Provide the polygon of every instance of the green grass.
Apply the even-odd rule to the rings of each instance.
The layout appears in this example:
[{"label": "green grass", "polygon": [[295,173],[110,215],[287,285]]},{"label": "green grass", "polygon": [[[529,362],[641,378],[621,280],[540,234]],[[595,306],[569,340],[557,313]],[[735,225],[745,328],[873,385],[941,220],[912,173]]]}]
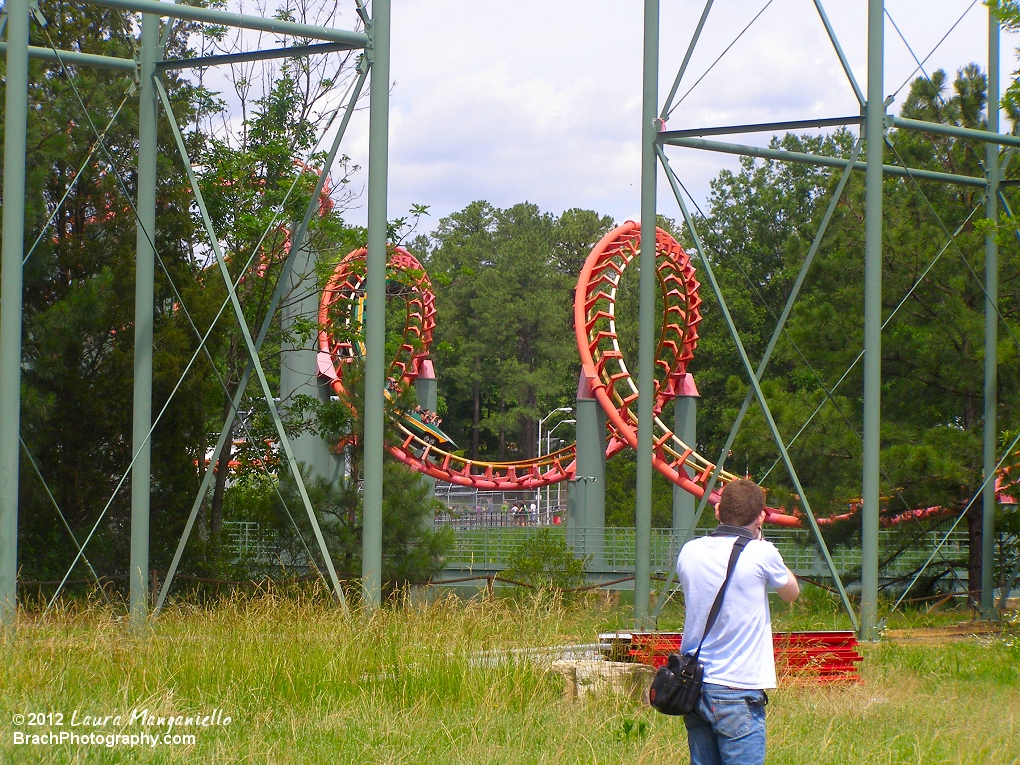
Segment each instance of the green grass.
[{"label": "green grass", "polygon": [[[110,610],[97,606],[68,610],[42,620],[29,614],[0,647],[0,762],[31,763],[671,763],[688,762],[683,722],[658,715],[635,701],[608,696],[573,704],[563,699],[561,680],[527,659],[480,664],[477,651],[593,642],[598,631],[624,626],[624,612],[594,609],[590,602],[563,606],[546,598],[501,598],[493,602],[442,599],[431,604],[390,606],[370,618],[347,619],[314,593],[234,598],[207,609],[177,606],[141,635],[133,632]],[[1007,637],[933,646],[866,646],[862,684],[849,687],[783,688],[772,694],[769,708],[769,763],[1020,763],[1020,645]],[[14,747],[14,714],[57,712],[82,715],[128,714],[133,708],[148,708],[152,714],[195,714],[219,708],[232,717],[231,725],[197,730],[197,743],[152,749],[58,746]],[[828,603],[776,614],[777,624],[825,620]],[[138,725],[103,728],[103,733],[138,732]],[[60,730],[44,725],[34,732]]]}]

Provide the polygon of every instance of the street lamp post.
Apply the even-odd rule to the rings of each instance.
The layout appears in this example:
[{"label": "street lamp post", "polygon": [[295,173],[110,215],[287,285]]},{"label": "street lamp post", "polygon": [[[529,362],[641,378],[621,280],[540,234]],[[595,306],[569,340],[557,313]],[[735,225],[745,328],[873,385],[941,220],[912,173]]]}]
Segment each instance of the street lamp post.
[{"label": "street lamp post", "polygon": [[[552,524],[551,487],[547,485],[545,493],[545,507],[546,525]],[[557,503],[556,507],[560,508],[560,501],[559,488],[562,482],[557,482]],[[546,455],[551,454],[549,433],[547,432],[547,442]],[[564,439],[556,438],[558,450],[561,446]]]},{"label": "street lamp post", "polygon": [[[549,418],[558,413],[573,412],[573,407],[561,407],[555,409],[548,413],[545,417],[538,420],[537,449],[537,455],[540,459],[542,455],[541,449],[542,443],[542,426]],[[537,501],[539,505],[536,511],[541,512],[541,490],[537,490]]]},{"label": "street lamp post", "polygon": [[[559,426],[566,424],[576,424],[576,419],[567,419],[559,422],[546,432],[546,455],[551,454],[551,435]],[[550,492],[549,487],[547,484],[545,501],[546,513],[548,514],[550,507]]]}]

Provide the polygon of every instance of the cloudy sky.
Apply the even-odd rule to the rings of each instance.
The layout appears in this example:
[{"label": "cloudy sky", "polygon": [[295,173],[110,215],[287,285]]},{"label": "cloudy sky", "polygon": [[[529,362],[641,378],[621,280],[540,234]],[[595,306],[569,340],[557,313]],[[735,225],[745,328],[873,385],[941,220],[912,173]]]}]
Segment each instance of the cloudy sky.
[{"label": "cloudy sky", "polygon": [[[393,30],[389,217],[404,215],[413,203],[430,205],[428,228],[473,200],[484,199],[500,207],[527,200],[554,214],[571,207],[593,208],[620,221],[638,216],[642,0],[393,0]],[[668,129],[856,114],[856,101],[810,0],[717,0],[679,92],[684,95],[759,11],[763,13],[680,104],[668,124]],[[887,10],[919,58],[925,59],[959,18],[964,17],[924,65],[927,71],[942,67],[952,73],[969,62],[987,63],[987,9],[973,0],[887,0]],[[703,0],[662,0],[660,93],[665,98],[703,7]],[[866,0],[827,0],[826,9],[862,88],[866,80]],[[736,158],[672,147],[670,161],[700,203],[707,197],[710,181],[723,168],[736,166]],[[916,64],[887,18],[885,93],[899,93],[892,110],[899,110]],[[367,159],[367,113],[364,109],[352,122],[345,150],[364,167]],[[1003,87],[1016,67],[1017,37],[1003,34]],[[679,217],[668,187],[660,182],[660,212]],[[365,223],[364,198],[347,216],[354,223]],[[766,143],[769,135],[749,135],[746,143]],[[364,170],[354,183],[364,189]]]}]

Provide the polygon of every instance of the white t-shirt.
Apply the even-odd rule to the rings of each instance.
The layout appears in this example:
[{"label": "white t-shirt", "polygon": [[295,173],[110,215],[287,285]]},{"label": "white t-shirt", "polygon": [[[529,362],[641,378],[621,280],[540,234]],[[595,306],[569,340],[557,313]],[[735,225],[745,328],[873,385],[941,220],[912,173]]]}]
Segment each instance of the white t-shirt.
[{"label": "white t-shirt", "polygon": [[[700,658],[705,666],[704,681],[734,688],[751,689],[769,689],[777,686],[767,590],[784,586],[789,577],[784,561],[774,544],[761,540],[751,540],[740,555],[725,595],[719,615],[702,647]],[[695,650],[702,636],[711,607],[724,579],[735,536],[710,536],[689,541],[682,549],[678,558],[677,571],[685,597],[686,614],[681,651],[685,653]]]}]

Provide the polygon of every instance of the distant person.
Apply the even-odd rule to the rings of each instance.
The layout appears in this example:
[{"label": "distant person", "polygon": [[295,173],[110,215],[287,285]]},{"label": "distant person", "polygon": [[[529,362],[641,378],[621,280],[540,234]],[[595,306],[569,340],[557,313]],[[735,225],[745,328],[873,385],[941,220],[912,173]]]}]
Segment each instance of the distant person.
[{"label": "distant person", "polygon": [[529,518],[531,526],[537,525],[537,516],[538,516],[536,503],[532,502],[529,507]]},{"label": "distant person", "polygon": [[684,594],[686,609],[681,652],[693,651],[701,640],[710,610],[724,580],[735,537],[751,538],[738,558],[717,619],[704,642],[700,657],[705,666],[703,695],[694,712],[684,717],[692,765],[762,765],[766,757],[765,717],[766,690],[777,687],[767,588],[773,587],[784,602],[793,602],[799,595],[799,584],[773,544],[763,539],[761,528],[766,516],[764,491],[751,480],[742,479],[726,484],[715,512],[720,524],[711,536],[691,540],[681,549],[676,568]]}]

